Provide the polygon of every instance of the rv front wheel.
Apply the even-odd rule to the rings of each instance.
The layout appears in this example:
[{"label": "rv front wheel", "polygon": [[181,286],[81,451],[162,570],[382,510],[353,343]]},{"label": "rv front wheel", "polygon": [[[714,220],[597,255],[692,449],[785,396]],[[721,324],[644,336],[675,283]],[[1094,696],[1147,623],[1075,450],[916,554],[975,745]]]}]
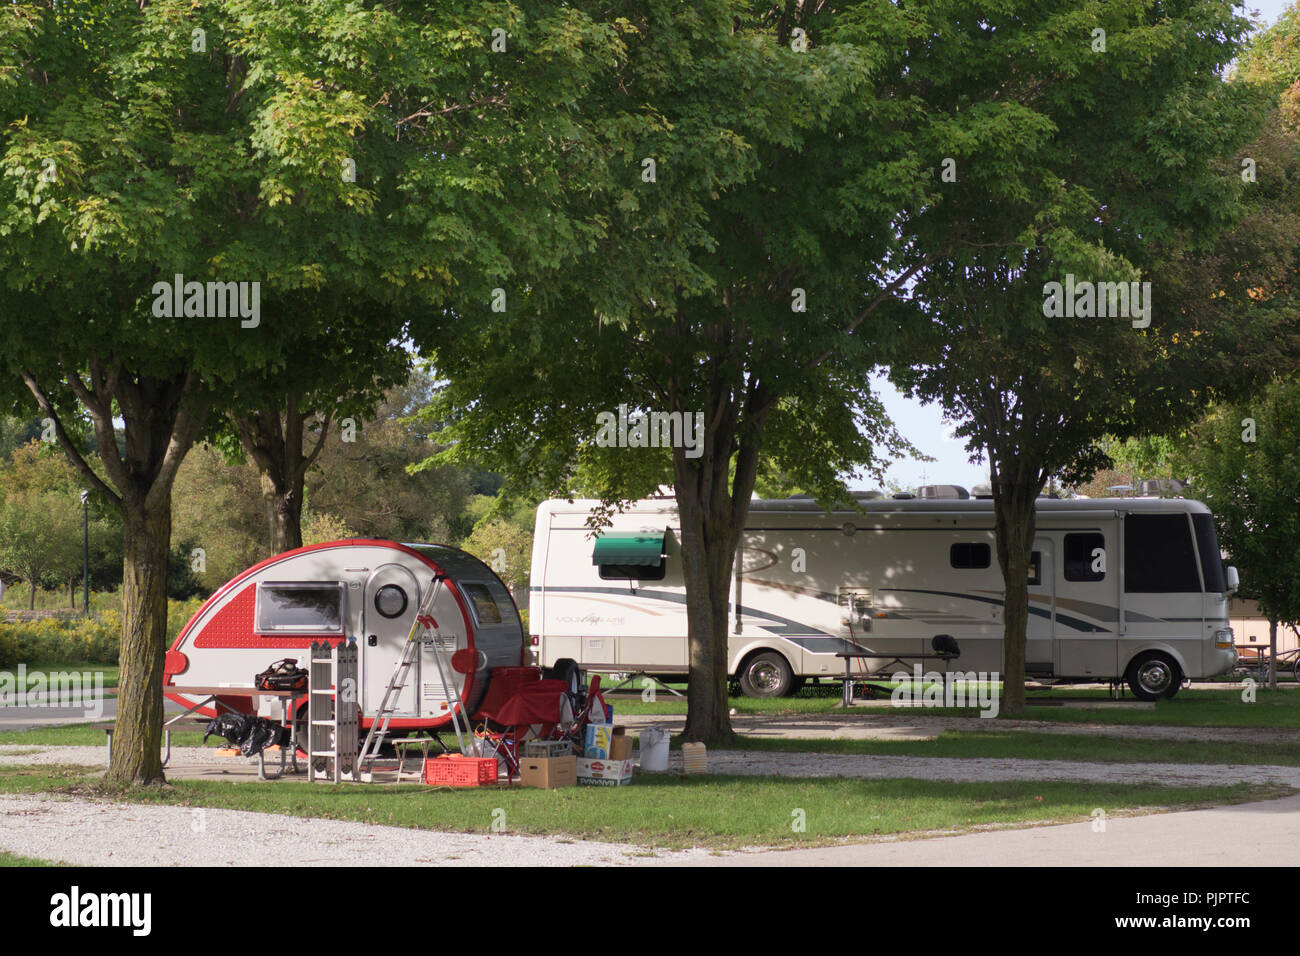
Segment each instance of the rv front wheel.
[{"label": "rv front wheel", "polygon": [[1157,652],[1152,652],[1138,657],[1130,665],[1126,676],[1131,690],[1138,699],[1145,701],[1153,701],[1172,697],[1180,687],[1182,676],[1178,665],[1167,655]]},{"label": "rv front wheel", "polygon": [[747,696],[755,698],[767,698],[784,696],[789,693],[793,682],[793,672],[785,658],[777,652],[763,652],[750,659],[742,669],[740,677],[741,688]]}]

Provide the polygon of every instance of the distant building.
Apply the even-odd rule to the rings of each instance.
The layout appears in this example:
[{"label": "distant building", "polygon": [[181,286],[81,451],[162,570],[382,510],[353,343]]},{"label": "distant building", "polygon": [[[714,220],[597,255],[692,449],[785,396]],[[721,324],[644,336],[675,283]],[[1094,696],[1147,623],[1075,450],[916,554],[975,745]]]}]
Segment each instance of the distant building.
[{"label": "distant building", "polygon": [[[1229,609],[1230,623],[1234,633],[1234,641],[1241,656],[1254,656],[1259,653],[1266,653],[1269,645],[1269,623],[1267,618],[1261,614],[1257,602],[1233,597],[1230,601]],[[1300,636],[1295,628],[1279,624],[1277,638],[1279,652],[1300,648]],[[1252,655],[1252,648],[1261,649],[1256,651]]]}]

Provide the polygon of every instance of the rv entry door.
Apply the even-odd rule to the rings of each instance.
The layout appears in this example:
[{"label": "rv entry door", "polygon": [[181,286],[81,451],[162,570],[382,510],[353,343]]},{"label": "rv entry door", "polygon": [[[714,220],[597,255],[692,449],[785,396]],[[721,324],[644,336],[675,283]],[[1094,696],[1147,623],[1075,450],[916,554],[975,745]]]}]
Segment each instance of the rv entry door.
[{"label": "rv entry door", "polygon": [[1034,541],[1029,572],[1027,636],[1025,665],[1027,674],[1038,676],[1050,676],[1054,674],[1055,581],[1053,543],[1050,539],[1041,538]]},{"label": "rv entry door", "polygon": [[[363,595],[361,655],[362,713],[369,718],[377,712],[400,659],[424,593],[412,571],[400,564],[388,563],[374,569],[367,580]],[[420,681],[420,662],[418,656],[407,678],[406,685],[397,695],[394,717],[418,717],[416,692]],[[425,582],[424,588],[433,587],[432,582]]]}]

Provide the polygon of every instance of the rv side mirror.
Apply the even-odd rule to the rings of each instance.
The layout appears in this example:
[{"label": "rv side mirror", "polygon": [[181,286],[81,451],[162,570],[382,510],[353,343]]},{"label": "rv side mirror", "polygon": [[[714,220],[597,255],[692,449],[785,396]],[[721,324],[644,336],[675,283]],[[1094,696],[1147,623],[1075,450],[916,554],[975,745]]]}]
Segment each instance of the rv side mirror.
[{"label": "rv side mirror", "polygon": [[1233,566],[1229,566],[1225,569],[1227,588],[1227,592],[1231,594],[1235,593],[1239,587],[1239,577],[1238,570]]}]

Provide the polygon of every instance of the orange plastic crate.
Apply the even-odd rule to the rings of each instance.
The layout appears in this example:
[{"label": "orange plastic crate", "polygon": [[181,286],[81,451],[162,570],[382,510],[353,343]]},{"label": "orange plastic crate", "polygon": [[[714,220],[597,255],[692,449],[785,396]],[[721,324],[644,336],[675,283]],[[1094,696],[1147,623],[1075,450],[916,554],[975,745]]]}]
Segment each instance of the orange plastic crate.
[{"label": "orange plastic crate", "polygon": [[454,754],[445,754],[437,757],[426,759],[424,765],[424,781],[427,785],[472,787],[495,783],[498,775],[498,763],[496,757],[478,758]]}]

